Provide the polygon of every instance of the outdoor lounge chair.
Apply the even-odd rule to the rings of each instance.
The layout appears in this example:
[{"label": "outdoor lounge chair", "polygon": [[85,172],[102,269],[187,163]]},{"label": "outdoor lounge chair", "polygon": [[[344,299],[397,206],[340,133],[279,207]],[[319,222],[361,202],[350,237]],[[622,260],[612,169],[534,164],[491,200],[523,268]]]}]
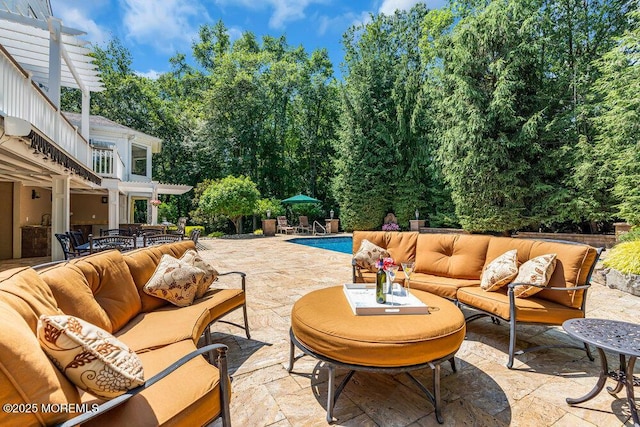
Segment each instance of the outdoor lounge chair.
[{"label": "outdoor lounge chair", "polygon": [[277,232],[282,233],[289,234],[290,232],[294,232],[296,231],[296,227],[289,225],[286,216],[278,216],[277,219]]},{"label": "outdoor lounge chair", "polygon": [[311,228],[309,224],[308,217],[306,216],[299,216],[299,224],[297,228],[298,230],[296,231],[301,232],[311,233]]}]

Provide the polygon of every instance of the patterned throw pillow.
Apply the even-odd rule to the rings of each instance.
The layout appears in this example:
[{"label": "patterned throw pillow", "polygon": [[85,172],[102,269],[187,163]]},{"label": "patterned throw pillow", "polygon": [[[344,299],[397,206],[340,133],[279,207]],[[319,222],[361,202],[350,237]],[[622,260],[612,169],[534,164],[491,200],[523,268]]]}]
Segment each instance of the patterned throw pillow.
[{"label": "patterned throw pillow", "polygon": [[136,353],[130,350],[126,345],[104,330],[81,319],[67,315],[56,315],[52,316],[42,315],[39,319],[37,327],[37,337],[45,352],[63,374],[78,387],[92,394],[102,398],[110,399],[118,396],[129,390],[145,383],[142,363]]},{"label": "patterned throw pillow", "polygon": [[188,264],[204,271],[204,275],[198,284],[197,290],[195,295],[195,299],[199,299],[205,294],[209,287],[216,279],[219,273],[207,262],[203,260],[196,250],[188,249],[180,259]]},{"label": "patterned throw pillow", "polygon": [[[547,286],[555,268],[556,264],[556,254],[545,254],[529,260],[520,267],[518,274],[513,283],[528,283]],[[522,298],[530,297],[544,289],[542,288],[524,285],[514,287],[514,296]]]},{"label": "patterned throw pillow", "polygon": [[501,255],[489,263],[485,268],[482,274],[481,281],[481,288],[486,291],[495,291],[511,282],[518,274],[517,250],[513,249]]},{"label": "patterned throw pillow", "polygon": [[143,289],[145,293],[168,301],[177,306],[184,307],[192,304],[198,289],[198,285],[202,279],[205,273],[202,269],[192,266],[185,262],[165,253],[162,257],[152,276],[144,286]]},{"label": "patterned throw pillow", "polygon": [[384,259],[385,258],[390,256],[386,249],[382,248],[363,238],[359,249],[354,256],[354,259],[358,267],[374,272],[378,271],[375,265],[381,255]]}]

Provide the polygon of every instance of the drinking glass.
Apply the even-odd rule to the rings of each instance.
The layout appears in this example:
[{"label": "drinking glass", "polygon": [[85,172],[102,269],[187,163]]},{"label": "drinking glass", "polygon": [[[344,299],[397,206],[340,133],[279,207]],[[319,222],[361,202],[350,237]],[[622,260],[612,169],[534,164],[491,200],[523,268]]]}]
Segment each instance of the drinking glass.
[{"label": "drinking glass", "polygon": [[407,284],[405,286],[407,295],[409,294],[410,290],[410,279],[415,267],[415,263],[413,262],[403,262],[402,264],[401,262],[402,268],[406,279],[405,283]]},{"label": "drinking glass", "polygon": [[390,302],[392,306],[394,304],[393,300],[394,292],[394,282],[399,266],[397,265],[389,265],[387,268],[386,272],[389,283],[389,292],[391,296],[391,300]]}]

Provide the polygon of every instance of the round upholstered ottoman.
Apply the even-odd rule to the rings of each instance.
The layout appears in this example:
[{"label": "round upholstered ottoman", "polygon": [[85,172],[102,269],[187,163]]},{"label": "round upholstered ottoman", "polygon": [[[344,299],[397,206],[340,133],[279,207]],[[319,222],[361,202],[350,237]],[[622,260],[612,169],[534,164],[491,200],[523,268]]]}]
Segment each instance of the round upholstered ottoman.
[{"label": "round upholstered ottoman", "polygon": [[[440,363],[449,360],[455,371],[454,355],[460,347],[466,333],[464,315],[454,304],[443,298],[417,290],[410,291],[429,307],[430,314],[414,315],[391,314],[359,316],[354,315],[341,286],[313,291],[305,295],[294,304],[291,315],[291,347],[289,371],[293,370],[295,345],[304,353],[326,362],[329,370],[327,421],[332,422],[333,406],[340,393],[355,371],[364,371],[394,373],[405,372],[417,383],[433,403],[438,421],[442,423],[440,411]],[[433,395],[411,375],[409,371],[429,367],[434,370]],[[335,366],[345,367],[351,370],[335,391],[333,385]]]}]

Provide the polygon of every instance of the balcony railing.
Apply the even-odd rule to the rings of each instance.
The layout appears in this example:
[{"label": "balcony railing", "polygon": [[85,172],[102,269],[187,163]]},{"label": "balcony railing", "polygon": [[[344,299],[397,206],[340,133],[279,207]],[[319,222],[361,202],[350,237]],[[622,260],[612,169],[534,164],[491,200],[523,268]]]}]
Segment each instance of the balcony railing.
[{"label": "balcony railing", "polygon": [[77,128],[70,123],[61,113],[38,86],[38,84],[32,81],[28,73],[8,54],[0,44],[0,97],[0,112],[8,116],[16,117],[30,122],[34,128],[47,137],[68,154],[86,166],[91,167],[89,163],[91,151],[88,143],[78,132]]},{"label": "balcony railing", "polygon": [[124,169],[124,164],[116,148],[104,148],[92,147],[92,167],[95,172],[105,178],[112,178],[123,179]]}]

